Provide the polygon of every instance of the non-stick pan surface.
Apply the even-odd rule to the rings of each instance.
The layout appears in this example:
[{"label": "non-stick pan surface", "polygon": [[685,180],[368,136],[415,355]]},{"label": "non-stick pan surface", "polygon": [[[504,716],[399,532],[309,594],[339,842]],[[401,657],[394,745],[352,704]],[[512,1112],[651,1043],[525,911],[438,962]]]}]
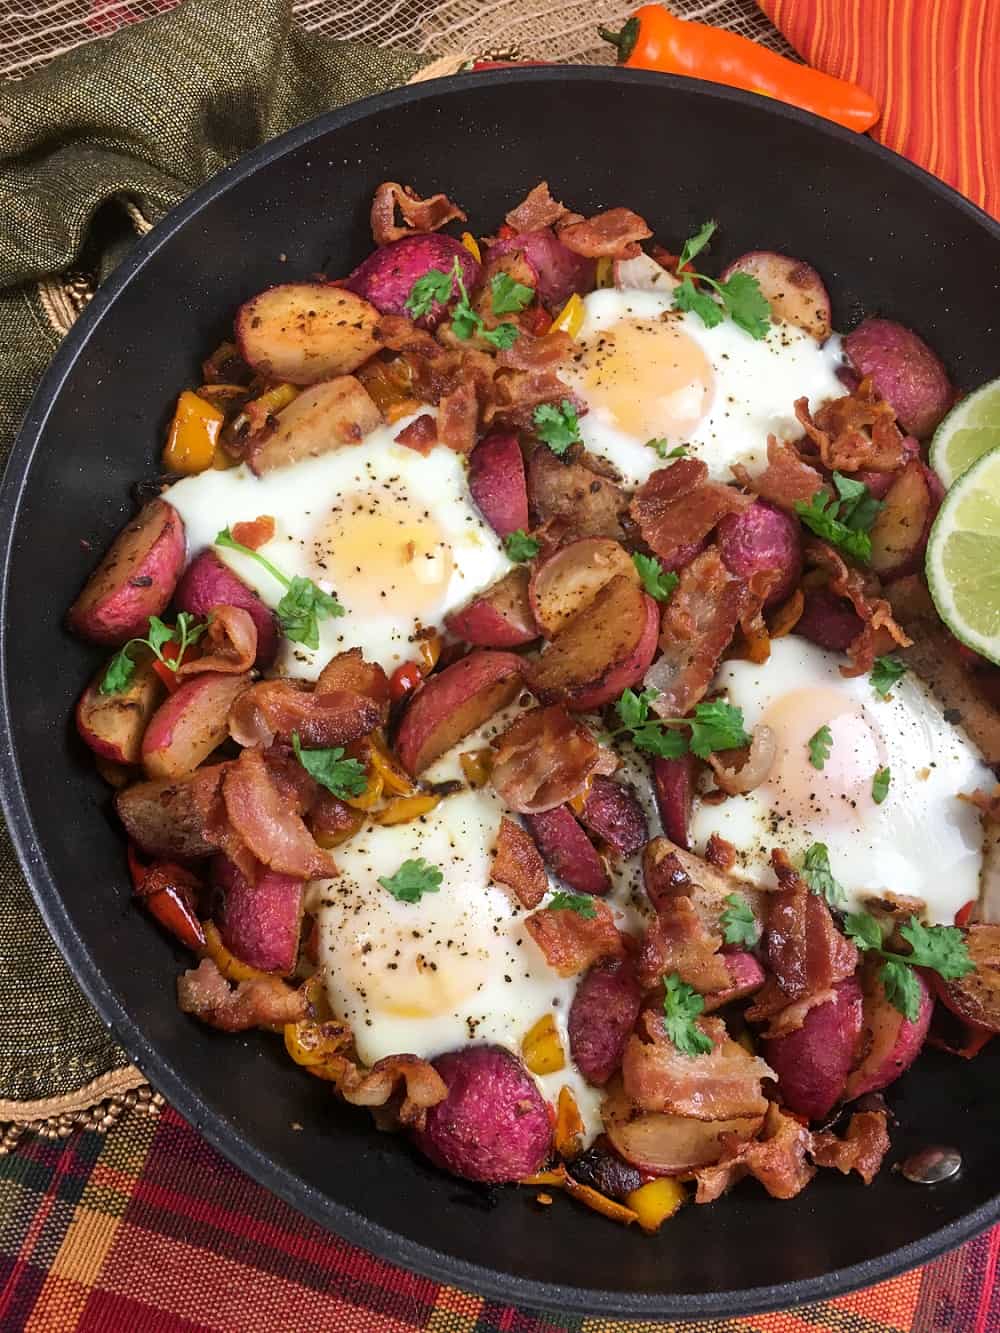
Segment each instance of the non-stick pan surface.
[{"label": "non-stick pan surface", "polygon": [[153,471],[170,405],[181,387],[196,381],[198,360],[226,331],[235,306],[266,285],[320,269],[342,275],[370,249],[366,210],[375,184],[389,178],[457,198],[484,232],[541,177],[581,213],[624,204],[644,215],[664,241],[685,237],[709,216],[722,222],[714,264],[758,246],[802,256],[820,268],[833,295],[836,326],[849,328],[865,313],[882,312],[924,331],[964,387],[1000,372],[997,326],[1000,227],[932,178],[868,141],[762,99],[659,76],[581,68],[506,71],[461,77],[386,94],[321,118],[254,152],[192,196],[136,247],[65,340],[33,403],[7,472],[3,493],[2,781],[7,819],[42,912],[90,998],[155,1086],[238,1165],[310,1216],[391,1261],[507,1301],[559,1310],[658,1316],[724,1315],[828,1296],[916,1264],[984,1227],[1000,1214],[995,1102],[1000,1091],[1000,1059],[993,1049],[971,1064],[930,1053],[891,1093],[898,1120],[892,1160],[930,1140],[957,1144],[966,1164],[957,1180],[920,1189],[886,1168],[869,1189],[829,1171],[793,1202],[773,1202],[752,1182],[709,1209],[687,1207],[653,1239],[621,1230],[563,1200],[541,1213],[526,1191],[479,1192],[428,1167],[401,1140],[376,1133],[365,1114],[339,1106],[320,1083],[293,1068],[272,1036],[223,1037],[178,1013],[172,981],[187,959],[130,902],[121,835],[109,817],[107,791],[72,733],[70,710],[97,657],[63,630],[62,614],[130,509],[130,486]]}]

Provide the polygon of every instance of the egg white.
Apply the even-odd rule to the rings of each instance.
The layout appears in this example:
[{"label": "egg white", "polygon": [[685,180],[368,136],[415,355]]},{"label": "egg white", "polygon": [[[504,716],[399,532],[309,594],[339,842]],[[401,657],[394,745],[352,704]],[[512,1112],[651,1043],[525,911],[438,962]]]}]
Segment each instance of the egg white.
[{"label": "egg white", "polygon": [[[834,335],[821,346],[809,334],[789,324],[772,325],[767,337],[757,341],[728,319],[709,329],[695,313],[671,311],[672,294],[648,291],[600,289],[583,298],[585,317],[578,338],[590,349],[587,360],[601,359],[605,369],[595,372],[577,357],[560,372],[587,404],[588,412],[580,418],[580,432],[587,449],[613,463],[629,486],[641,484],[663,461],[645,442],[651,437],[665,437],[671,446],[688,445],[688,456],[703,460],[715,480],[732,481],[731,465],[741,462],[753,476],[765,467],[767,434],[784,439],[800,438],[802,430],[794,415],[794,400],[806,396],[814,409],[845,391],[836,373],[842,359],[839,337]],[[653,334],[635,339],[624,358],[599,349],[600,334],[624,327],[644,324]],[[617,398],[622,412],[637,412],[647,424],[640,434],[624,430],[612,407]],[[675,349],[661,345],[656,326],[670,328],[681,335]],[[652,422],[663,419],[690,423],[681,430],[657,429]],[[708,369],[708,392],[699,376]],[[685,369],[677,381],[678,356]]]},{"label": "egg white", "polygon": [[[276,673],[313,680],[333,655],[356,646],[388,670],[414,656],[413,638],[418,629],[441,628],[447,614],[512,568],[500,542],[470,499],[464,462],[455,452],[439,444],[425,456],[393,441],[412,416],[371,433],[361,442],[256,477],[246,466],[205,472],[179,481],[164,493],[185,523],[189,558],[212,544],[220,529],[267,514],[276,520],[275,536],[259,551],[287,576],[311,577],[324,591],[335,592],[347,615],[319,622],[319,647],[316,652],[282,638]],[[273,608],[286,591],[256,560],[230,549],[216,547],[216,553]]]},{"label": "egg white", "polygon": [[[863,906],[864,898],[888,892],[924,900],[929,922],[951,924],[957,909],[978,896],[983,832],[977,810],[957,794],[993,785],[993,775],[963,731],[945,722],[939,703],[911,671],[882,700],[867,675],[845,679],[838,670],[843,659],[793,635],[772,642],[771,658],[763,665],[734,660],[722,665],[714,686],[742,710],[748,731],[762,721],[774,730],[780,750],[768,781],[752,792],[711,805],[697,800],[691,826],[692,848],[702,854],[713,831],[730,841],[740,854],[737,871],[758,884],[776,883],[768,861],[772,847],[783,847],[795,861],[814,841],[827,845],[832,875],[845,888],[849,907]],[[833,743],[822,771],[810,764],[808,741],[823,724],[829,726]],[[871,795],[872,778],[879,767],[889,767],[891,778],[885,802],[876,806]]]}]

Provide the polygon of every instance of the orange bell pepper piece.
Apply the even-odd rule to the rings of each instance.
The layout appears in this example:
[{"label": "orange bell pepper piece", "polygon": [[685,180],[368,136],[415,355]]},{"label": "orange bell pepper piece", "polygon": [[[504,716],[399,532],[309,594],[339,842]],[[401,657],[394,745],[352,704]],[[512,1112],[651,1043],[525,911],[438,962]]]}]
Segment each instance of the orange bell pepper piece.
[{"label": "orange bell pepper piece", "polygon": [[199,473],[211,467],[225,418],[223,411],[186,389],[179,396],[162,458],[166,470],[187,475]]}]

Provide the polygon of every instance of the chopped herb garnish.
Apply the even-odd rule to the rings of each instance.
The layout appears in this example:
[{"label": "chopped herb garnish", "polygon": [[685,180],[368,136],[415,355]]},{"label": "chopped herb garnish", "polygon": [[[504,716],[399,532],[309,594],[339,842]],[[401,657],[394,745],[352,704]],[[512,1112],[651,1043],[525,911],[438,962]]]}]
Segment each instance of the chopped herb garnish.
[{"label": "chopped herb garnish", "polygon": [[435,866],[430,865],[423,857],[404,861],[395,874],[389,877],[378,877],[378,883],[388,890],[396,900],[409,903],[417,903],[425,893],[438,892],[443,879],[442,872]]},{"label": "chopped herb garnish", "polygon": [[[432,269],[415,281],[404,306],[415,320],[428,313],[436,301],[444,305],[453,298],[457,287],[458,298],[451,315],[451,329],[459,339],[467,340],[476,335],[500,349],[510,347],[521,332],[513,323],[500,323],[493,331],[486,328],[480,315],[471,306],[462,274],[461,264],[457,256],[450,272]],[[517,283],[512,283],[512,287],[525,291],[532,291]]]},{"label": "chopped herb garnish", "polygon": [[576,410],[570,399],[564,399],[559,406],[552,404],[541,404],[535,408],[533,418],[535,433],[557,456],[563,455],[571,445],[580,442],[579,424]]},{"label": "chopped herb garnish", "polygon": [[710,1053],[714,1047],[711,1039],[695,1021],[704,1010],[704,997],[681,980],[677,972],[664,976],[664,1026],[668,1037],[680,1052],[691,1057]]},{"label": "chopped herb garnish", "polygon": [[[771,325],[771,309],[757,279],[747,273],[738,271],[722,282],[690,270],[689,266],[694,257],[705,247],[717,228],[717,223],[709,221],[699,231],[685,242],[678,264],[678,273],[682,279],[674,294],[674,309],[695,312],[707,327],[716,327],[727,316],[753,338],[759,340],[766,337]],[[695,286],[695,280],[712,290],[704,291]]]},{"label": "chopped herb garnish", "polygon": [[896,657],[888,655],[876,658],[870,673],[870,679],[873,687],[877,694],[884,699],[888,697],[892,689],[907,671],[906,665]]},{"label": "chopped herb garnish", "polygon": [[450,273],[435,269],[431,269],[415,281],[405,302],[405,308],[413,319],[418,319],[428,314],[435,303],[447,304],[453,294],[453,280],[455,269],[461,270],[456,258],[455,267]]},{"label": "chopped herb garnish", "polygon": [[344,759],[345,750],[341,747],[302,750],[298,732],[292,732],[293,751],[301,766],[319,783],[339,799],[359,796],[366,788],[367,776],[364,767],[356,758]]},{"label": "chopped herb garnish", "polygon": [[795,509],[804,524],[812,531],[858,560],[868,562],[871,557],[871,541],[869,532],[883,503],[871,496],[865,484],[835,472],[833,478],[837,494],[833,497],[820,489],[809,502],[796,501]]},{"label": "chopped herb garnish", "polygon": [[652,448],[660,458],[665,460],[676,459],[686,456],[687,452],[687,446],[682,444],[671,448],[669,440],[665,438],[655,438],[646,441],[646,447]]},{"label": "chopped herb garnish", "polygon": [[264,556],[234,539],[228,527],[216,536],[215,545],[238,551],[255,560],[287,590],[275,609],[283,633],[290,641],[300,643],[315,651],[319,646],[318,622],[323,619],[341,617],[347,613],[334,595],[326,593],[311,580],[301,576],[288,577]]},{"label": "chopped herb garnish", "polygon": [[720,923],[723,929],[724,939],[727,944],[748,948],[754,947],[759,940],[760,932],[758,924],[748,900],[743,894],[734,893],[727,896],[725,900],[728,905],[720,916]]},{"label": "chopped herb garnish", "polygon": [[[179,612],[174,627],[167,626],[157,615],[149,618],[147,636],[134,638],[128,641],[110,661],[100,683],[99,690],[101,694],[117,693],[127,688],[135,672],[136,664],[129,652],[136,645],[148,646],[161,663],[175,673],[182,663],[187,647],[197,642],[207,629],[211,618],[199,623],[196,617],[187,612]],[[167,643],[177,643],[177,652],[171,657],[167,657],[162,650]]]},{"label": "chopped herb garnish", "polygon": [[879,954],[885,961],[879,973],[887,998],[909,1021],[914,1022],[919,1015],[921,990],[912,969],[916,967],[924,967],[934,971],[947,980],[960,979],[976,968],[970,957],[963,932],[958,927],[924,925],[915,915],[899,928],[899,933],[911,946],[911,954],[905,955],[883,949],[882,932],[875,918],[866,912],[850,913],[845,920],[845,931],[860,950]]},{"label": "chopped herb garnish", "polygon": [[635,552],[632,558],[646,592],[657,601],[668,601],[679,583],[679,577],[675,572],[665,570],[658,559]]},{"label": "chopped herb garnish", "polygon": [[[690,751],[702,759],[717,751],[740,748],[750,745],[750,737],[745,733],[742,710],[720,700],[698,704],[689,718],[651,718],[649,706],[659,693],[656,689],[648,688],[639,694],[628,688],[617,701],[616,709],[622,724],[621,730],[631,732],[633,743],[642,751],[666,758],[677,758]],[[683,733],[689,728],[689,736]]]},{"label": "chopped herb garnish", "polygon": [[535,292],[533,288],[517,281],[505,272],[499,272],[492,278],[491,285],[492,307],[494,314],[518,313],[525,309],[534,298]]},{"label": "chopped herb garnish", "polygon": [[884,802],[888,794],[891,778],[891,773],[889,767],[880,767],[873,776],[871,792],[874,803],[879,806]]},{"label": "chopped herb garnish", "polygon": [[846,900],[845,890],[833,876],[830,865],[827,845],[820,843],[813,843],[807,850],[803,859],[802,876],[811,891],[824,898],[832,907],[842,907]]},{"label": "chopped herb garnish", "polygon": [[832,745],[832,734],[828,725],[823,725],[810,737],[808,744],[811,765],[818,770],[823,770],[826,761],[829,757]]},{"label": "chopped herb garnish", "polygon": [[541,544],[522,530],[519,529],[508,534],[504,539],[504,546],[508,558],[516,562],[524,562],[532,559],[537,555]]},{"label": "chopped herb garnish", "polygon": [[595,919],[597,914],[593,899],[590,895],[582,894],[574,894],[559,890],[554,892],[546,907],[552,910],[570,910],[585,919]]}]

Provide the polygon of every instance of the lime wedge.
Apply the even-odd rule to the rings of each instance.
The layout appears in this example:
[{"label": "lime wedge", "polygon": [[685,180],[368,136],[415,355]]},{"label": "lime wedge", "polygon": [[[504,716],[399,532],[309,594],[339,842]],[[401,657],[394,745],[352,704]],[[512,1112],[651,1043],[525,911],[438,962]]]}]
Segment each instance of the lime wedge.
[{"label": "lime wedge", "polygon": [[1000,377],[984,385],[957,403],[939,425],[932,439],[929,455],[930,464],[947,489],[982,456],[1000,445]]},{"label": "lime wedge", "polygon": [[1000,663],[1000,448],[995,448],[976,462],[950,487],[933,525],[926,554],[926,571],[930,591],[941,619],[958,639],[991,661]]}]

